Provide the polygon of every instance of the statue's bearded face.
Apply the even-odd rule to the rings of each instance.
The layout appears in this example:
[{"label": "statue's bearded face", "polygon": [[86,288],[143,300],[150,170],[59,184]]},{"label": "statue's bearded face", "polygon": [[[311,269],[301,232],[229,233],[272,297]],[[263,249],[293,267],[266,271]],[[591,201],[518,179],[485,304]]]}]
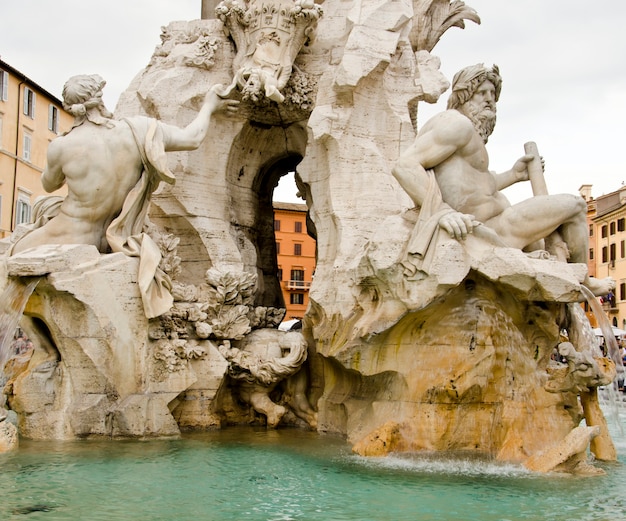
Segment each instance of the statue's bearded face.
[{"label": "statue's bearded face", "polygon": [[472,96],[460,109],[463,114],[471,120],[476,130],[481,136],[485,144],[495,127],[496,115],[495,86],[489,81],[484,81],[478,88]]}]

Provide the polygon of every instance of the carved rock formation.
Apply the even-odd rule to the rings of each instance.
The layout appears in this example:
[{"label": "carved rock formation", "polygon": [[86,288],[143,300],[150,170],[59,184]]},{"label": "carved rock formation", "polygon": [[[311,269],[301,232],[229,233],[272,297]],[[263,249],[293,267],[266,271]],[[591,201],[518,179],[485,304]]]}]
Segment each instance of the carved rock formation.
[{"label": "carved rock formation", "polygon": [[586,451],[590,441],[600,433],[599,427],[595,427],[579,426],[572,430],[561,442],[530,457],[524,462],[524,466],[532,471],[541,472],[562,472],[583,475],[601,475],[606,473],[602,470],[589,464]]},{"label": "carved rock formation", "polygon": [[[439,70],[439,58],[429,52],[446,29],[479,18],[461,2],[403,2],[325,2],[315,42],[285,63],[269,52],[276,92],[266,77],[257,102],[251,94],[237,119],[216,118],[219,129],[195,151],[174,153],[167,159],[177,183],[161,187],[151,198],[151,235],[162,251],[162,269],[173,278],[174,305],[168,312],[150,321],[145,318],[137,285],[137,260],[120,254],[100,255],[94,247],[70,246],[27,252],[3,261],[6,277],[38,276],[42,279],[27,305],[23,325],[37,346],[26,370],[15,378],[9,398],[23,436],[41,439],[62,439],[94,435],[139,437],[173,435],[182,430],[258,421],[251,388],[238,390],[233,375],[249,373],[268,356],[267,344],[254,342],[255,331],[278,326],[283,306],[273,234],[272,191],[283,174],[294,171],[317,238],[317,266],[302,332],[308,347],[306,364],[279,385],[271,379],[258,390],[263,397],[270,426],[292,413],[318,429],[347,436],[359,454],[380,455],[396,450],[467,451],[521,463],[568,436],[583,418],[580,395],[591,426],[604,420],[592,393],[610,374],[610,367],[589,362],[585,347],[574,340],[573,367],[559,379],[549,372],[551,355],[559,342],[565,308],[578,301],[586,266],[535,258],[500,244],[482,227],[463,242],[444,238],[436,244],[429,270],[407,276],[404,251],[418,216],[413,203],[391,174],[391,167],[416,136],[418,102],[435,102],[450,84]],[[149,65],[137,75],[119,101],[115,116],[147,115],[178,126],[193,119],[212,84],[229,85],[256,55],[233,33],[240,30],[226,17],[236,45],[226,36],[220,19],[169,23]],[[244,6],[232,1],[227,11],[243,17]],[[292,4],[319,14],[316,5]],[[255,345],[265,346],[266,352],[256,359]],[[569,454],[579,463],[581,450]],[[600,453],[611,460],[610,446]]]},{"label": "carved rock formation", "polygon": [[19,443],[18,432],[17,427],[8,421],[6,421],[7,415],[4,409],[0,408],[0,454],[18,449]]}]

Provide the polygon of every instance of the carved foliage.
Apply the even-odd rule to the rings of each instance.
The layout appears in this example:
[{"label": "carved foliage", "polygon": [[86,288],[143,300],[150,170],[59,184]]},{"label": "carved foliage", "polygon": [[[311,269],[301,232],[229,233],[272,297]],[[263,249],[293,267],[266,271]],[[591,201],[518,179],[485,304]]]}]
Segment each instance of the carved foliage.
[{"label": "carved foliage", "polygon": [[[254,329],[267,327],[274,328],[280,323],[285,313],[284,309],[269,308],[253,305],[256,289],[257,275],[243,272],[224,272],[212,267],[205,275],[205,283],[198,287],[185,285],[174,282],[173,294],[175,298],[175,303],[171,310],[154,321],[149,333],[150,338],[156,341],[155,358],[165,365],[170,372],[184,368],[190,359],[203,357],[207,352],[201,345],[203,340],[241,340]],[[170,252],[175,256],[175,248]],[[172,245],[168,240],[164,243]]]}]

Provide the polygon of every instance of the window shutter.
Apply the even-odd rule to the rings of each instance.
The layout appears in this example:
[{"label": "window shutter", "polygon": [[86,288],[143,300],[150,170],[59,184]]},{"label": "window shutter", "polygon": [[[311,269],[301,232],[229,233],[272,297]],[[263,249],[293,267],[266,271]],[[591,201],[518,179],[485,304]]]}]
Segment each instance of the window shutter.
[{"label": "window shutter", "polygon": [[8,73],[5,71],[0,71],[0,77],[1,83],[0,87],[1,93],[1,99],[5,102],[8,98]]},{"label": "window shutter", "polygon": [[23,157],[25,160],[30,162],[31,158],[31,136],[27,134],[24,135],[23,144]]}]

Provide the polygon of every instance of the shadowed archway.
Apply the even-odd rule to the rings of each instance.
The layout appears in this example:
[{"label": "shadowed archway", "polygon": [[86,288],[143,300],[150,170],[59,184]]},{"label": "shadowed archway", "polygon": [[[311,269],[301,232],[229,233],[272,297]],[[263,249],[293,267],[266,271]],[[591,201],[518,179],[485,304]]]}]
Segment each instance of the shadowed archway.
[{"label": "shadowed archway", "polygon": [[244,270],[257,273],[258,280],[255,306],[284,307],[284,302],[277,274],[276,244],[274,232],[274,218],[272,201],[274,190],[282,176],[294,171],[304,156],[307,142],[306,122],[301,122],[282,127],[249,122],[244,126],[231,147],[226,176],[230,199],[231,230],[242,258]]}]

